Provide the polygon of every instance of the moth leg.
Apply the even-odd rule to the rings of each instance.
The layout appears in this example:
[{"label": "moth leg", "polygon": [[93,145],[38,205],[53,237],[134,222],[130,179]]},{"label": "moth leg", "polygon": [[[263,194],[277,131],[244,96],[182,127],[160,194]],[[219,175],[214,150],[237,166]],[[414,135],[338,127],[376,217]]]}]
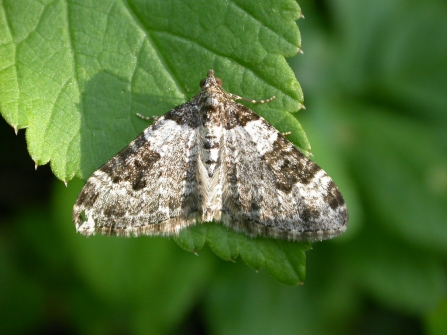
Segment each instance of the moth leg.
[{"label": "moth leg", "polygon": [[230,94],[231,98],[234,100],[243,100],[248,102],[254,104],[258,103],[261,104],[267,103],[272,101],[277,98],[275,97],[277,96],[271,96],[273,97],[263,100],[255,100],[242,97],[238,96],[234,94]]},{"label": "moth leg", "polygon": [[141,115],[140,113],[136,113],[137,116],[142,119],[148,121],[156,121],[162,116],[149,116],[151,117]]}]

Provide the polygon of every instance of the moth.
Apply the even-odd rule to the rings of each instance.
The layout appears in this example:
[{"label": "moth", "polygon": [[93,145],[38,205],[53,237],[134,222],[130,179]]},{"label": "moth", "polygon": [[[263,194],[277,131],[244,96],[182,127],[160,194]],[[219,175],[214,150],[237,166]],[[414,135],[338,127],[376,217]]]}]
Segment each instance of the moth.
[{"label": "moth", "polygon": [[200,84],[200,92],[189,101],[171,110],[159,118],[132,142],[91,176],[80,193],[73,210],[73,218],[77,231],[85,235],[100,234],[123,236],[156,235],[170,236],[178,234],[183,229],[204,222],[215,222],[253,237],[259,236],[297,241],[312,241],[328,239],[340,235],[347,229],[348,215],[347,208],[342,195],[330,177],[316,164],[302,153],[278,131],[264,119],[245,106],[235,101],[243,98],[223,90],[222,81],[214,76],[214,71],[210,70]]}]

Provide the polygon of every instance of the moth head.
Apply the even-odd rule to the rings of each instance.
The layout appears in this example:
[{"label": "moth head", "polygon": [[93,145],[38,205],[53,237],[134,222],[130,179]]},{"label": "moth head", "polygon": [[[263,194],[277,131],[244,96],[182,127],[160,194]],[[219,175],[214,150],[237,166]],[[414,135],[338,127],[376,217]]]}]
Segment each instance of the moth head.
[{"label": "moth head", "polygon": [[209,70],[207,78],[202,79],[200,82],[200,88],[204,90],[205,86],[212,86],[216,84],[221,88],[222,88],[222,81],[220,78],[214,77],[214,70]]}]

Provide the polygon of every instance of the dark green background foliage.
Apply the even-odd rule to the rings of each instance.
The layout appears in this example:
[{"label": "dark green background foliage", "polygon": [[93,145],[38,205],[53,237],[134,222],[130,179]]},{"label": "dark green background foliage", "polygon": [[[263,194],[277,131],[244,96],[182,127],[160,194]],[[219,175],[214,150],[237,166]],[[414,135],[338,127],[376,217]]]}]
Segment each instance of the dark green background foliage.
[{"label": "dark green background foliage", "polygon": [[[293,1],[127,1],[2,1],[0,5],[0,111],[9,124],[26,129],[27,152],[24,129],[16,136],[8,124],[0,120],[0,334],[63,333],[78,334],[447,334],[447,31],[447,4],[443,1],[369,0],[299,1],[306,19],[298,21],[305,54],[283,60],[294,55],[302,42],[294,23],[300,10]],[[310,150],[302,125],[310,141],[315,160],[331,175],[345,196],[351,216],[349,231],[335,240],[317,243],[304,256],[307,245],[256,241],[244,258],[243,242],[229,234],[228,241],[207,236],[209,243],[196,256],[181,249],[172,239],[154,238],[121,239],[97,236],[88,239],[74,232],[70,210],[83,183],[78,179],[69,182],[67,188],[57,179],[70,180],[74,175],[85,178],[148,125],[133,114],[159,115],[196,94],[200,80],[212,66],[228,91],[254,99],[275,95],[279,98],[269,105],[252,107],[282,131],[292,131],[291,140],[304,151]],[[299,111],[303,95],[290,67],[294,70],[304,93],[306,109]],[[303,286],[287,286],[272,278],[291,284],[301,281],[308,272]],[[254,261],[255,251],[263,249],[265,259]],[[51,163],[34,170],[34,159],[38,164]],[[266,269],[252,270],[262,263]]]}]

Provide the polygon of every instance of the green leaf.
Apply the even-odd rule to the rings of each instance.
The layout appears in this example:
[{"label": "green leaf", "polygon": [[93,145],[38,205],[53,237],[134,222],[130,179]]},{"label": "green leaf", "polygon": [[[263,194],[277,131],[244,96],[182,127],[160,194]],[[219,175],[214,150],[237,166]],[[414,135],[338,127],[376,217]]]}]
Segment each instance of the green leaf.
[{"label": "green leaf", "polygon": [[32,158],[39,165],[51,162],[52,170],[59,179],[68,180],[76,176],[86,179],[94,171],[135,138],[148,124],[134,115],[140,113],[147,116],[164,114],[172,108],[190,99],[198,90],[198,84],[211,67],[222,80],[227,91],[249,98],[259,99],[277,96],[276,100],[264,106],[251,106],[281,131],[292,131],[292,140],[307,154],[311,148],[299,123],[290,113],[301,109],[303,99],[301,89],[285,59],[300,50],[300,35],[295,22],[300,16],[300,9],[294,0],[271,1],[231,1],[187,0],[131,1],[54,1],[4,0],[0,11],[0,112],[15,129],[27,128],[28,148]]},{"label": "green leaf", "polygon": [[303,243],[261,238],[251,238],[244,234],[232,231],[219,224],[213,223],[204,223],[194,227],[181,231],[178,237],[174,238],[178,245],[188,251],[195,252],[199,251],[204,245],[205,241],[207,242],[214,253],[224,260],[229,261],[234,261],[240,256],[245,263],[256,271],[264,267],[276,279],[283,283],[290,285],[297,285],[303,282],[305,278],[305,252],[311,248],[309,243]]},{"label": "green leaf", "polygon": [[[295,22],[301,15],[299,6],[293,0],[271,1],[212,1],[208,0],[136,1],[49,1],[37,2],[5,0],[0,14],[1,68],[0,105],[1,113],[14,128],[28,128],[26,133],[29,151],[36,164],[51,163],[52,170],[59,179],[66,180],[78,176],[84,179],[135,138],[148,124],[135,116],[137,112],[147,116],[164,114],[172,108],[190,99],[198,90],[198,84],[211,67],[222,80],[226,90],[248,98],[259,99],[277,96],[270,104],[249,106],[283,132],[292,132],[290,138],[306,155],[310,150],[310,145],[300,124],[291,113],[301,109],[303,99],[301,89],[285,59],[300,51],[300,35]],[[296,284],[304,280],[305,251],[310,247],[304,244],[259,239],[255,240],[226,230],[216,224],[205,229],[201,226],[183,232],[176,242],[186,250],[196,251],[203,247],[206,240],[215,253],[225,260],[234,260],[240,255],[249,266],[258,269],[264,266],[274,277],[287,284]]]}]

